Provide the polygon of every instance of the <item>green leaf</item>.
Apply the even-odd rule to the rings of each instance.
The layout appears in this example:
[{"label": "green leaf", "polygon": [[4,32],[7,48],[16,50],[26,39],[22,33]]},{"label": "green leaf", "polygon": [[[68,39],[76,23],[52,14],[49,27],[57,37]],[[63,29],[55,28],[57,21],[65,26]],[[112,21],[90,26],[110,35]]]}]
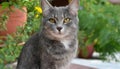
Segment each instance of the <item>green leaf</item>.
[{"label": "green leaf", "polygon": [[4,9],[9,7],[9,2],[3,2],[2,5],[3,10]]}]

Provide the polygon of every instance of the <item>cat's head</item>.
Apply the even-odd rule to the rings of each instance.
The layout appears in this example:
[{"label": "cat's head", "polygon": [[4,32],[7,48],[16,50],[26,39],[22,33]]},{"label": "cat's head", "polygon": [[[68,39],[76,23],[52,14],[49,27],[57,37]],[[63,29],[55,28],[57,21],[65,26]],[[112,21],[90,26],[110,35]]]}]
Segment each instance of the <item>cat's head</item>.
[{"label": "cat's head", "polygon": [[50,4],[47,0],[41,0],[41,4],[43,12],[43,18],[42,22],[43,28],[42,30],[46,33],[45,35],[51,38],[64,38],[71,35],[76,35],[78,28],[78,18],[77,16],[79,4],[78,0],[73,0],[68,6],[54,7],[51,5]]}]

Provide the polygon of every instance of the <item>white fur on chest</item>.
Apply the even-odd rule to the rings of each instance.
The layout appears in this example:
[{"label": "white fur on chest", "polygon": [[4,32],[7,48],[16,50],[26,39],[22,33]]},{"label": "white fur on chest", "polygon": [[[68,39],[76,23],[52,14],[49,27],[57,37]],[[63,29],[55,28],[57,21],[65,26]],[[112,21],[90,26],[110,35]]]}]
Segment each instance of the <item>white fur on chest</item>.
[{"label": "white fur on chest", "polygon": [[69,49],[70,41],[71,40],[61,40],[61,42],[65,47],[65,49]]}]

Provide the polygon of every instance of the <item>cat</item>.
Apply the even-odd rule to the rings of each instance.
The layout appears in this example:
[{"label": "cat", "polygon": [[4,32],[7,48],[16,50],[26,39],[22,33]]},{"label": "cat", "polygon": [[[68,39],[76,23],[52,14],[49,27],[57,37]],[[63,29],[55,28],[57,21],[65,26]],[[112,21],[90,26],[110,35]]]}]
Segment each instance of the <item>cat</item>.
[{"label": "cat", "polygon": [[25,44],[22,50],[18,59],[18,63],[16,69],[69,69],[69,66],[71,61],[76,55],[77,50],[78,46],[77,34],[78,30],[78,24],[79,20],[78,18],[79,0],[73,0],[69,5],[65,6],[57,7],[53,6],[46,0],[41,0],[41,5],[43,13],[43,15],[41,29],[38,33],[34,34]]}]

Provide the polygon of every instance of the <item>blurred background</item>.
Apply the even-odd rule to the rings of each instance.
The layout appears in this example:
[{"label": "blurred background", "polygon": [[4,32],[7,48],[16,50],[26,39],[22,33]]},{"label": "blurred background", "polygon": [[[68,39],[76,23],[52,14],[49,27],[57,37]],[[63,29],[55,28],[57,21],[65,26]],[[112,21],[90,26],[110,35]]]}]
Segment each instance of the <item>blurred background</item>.
[{"label": "blurred background", "polygon": [[[119,62],[120,56],[120,12],[120,0],[80,0],[80,7],[78,12],[79,22],[79,29],[78,33],[79,47],[78,52],[77,59],[86,59],[84,60],[93,59],[101,60],[103,62],[108,62],[108,63],[112,61],[117,62]],[[0,69],[5,69],[5,65],[15,62],[17,59],[24,44],[28,38],[36,32],[39,32],[41,22],[42,14],[42,10],[40,6],[40,1],[38,0],[0,0]],[[71,1],[72,0],[47,0],[54,6],[64,6],[68,5]]]}]

